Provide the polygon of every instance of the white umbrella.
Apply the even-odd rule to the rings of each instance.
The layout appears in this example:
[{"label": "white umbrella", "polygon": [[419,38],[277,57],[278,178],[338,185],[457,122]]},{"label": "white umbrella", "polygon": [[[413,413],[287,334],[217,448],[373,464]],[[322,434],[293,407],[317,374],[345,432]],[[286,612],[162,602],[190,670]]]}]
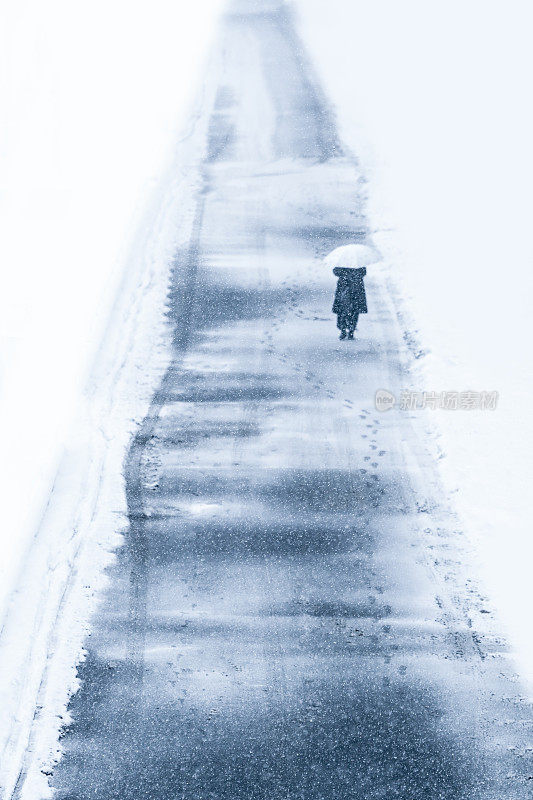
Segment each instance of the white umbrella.
[{"label": "white umbrella", "polygon": [[356,244],[338,247],[331,252],[324,258],[325,264],[331,268],[339,267],[344,268],[361,268],[380,261],[380,255],[374,248],[366,245]]}]

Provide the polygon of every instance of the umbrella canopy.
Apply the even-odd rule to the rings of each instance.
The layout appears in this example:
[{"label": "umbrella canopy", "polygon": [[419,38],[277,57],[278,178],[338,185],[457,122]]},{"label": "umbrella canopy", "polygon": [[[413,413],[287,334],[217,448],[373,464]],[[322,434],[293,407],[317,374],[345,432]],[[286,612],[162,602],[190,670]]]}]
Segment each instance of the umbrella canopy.
[{"label": "umbrella canopy", "polygon": [[324,258],[325,264],[329,267],[333,268],[337,267],[357,269],[375,263],[380,260],[380,255],[374,248],[366,245],[356,244],[338,247],[331,252]]}]

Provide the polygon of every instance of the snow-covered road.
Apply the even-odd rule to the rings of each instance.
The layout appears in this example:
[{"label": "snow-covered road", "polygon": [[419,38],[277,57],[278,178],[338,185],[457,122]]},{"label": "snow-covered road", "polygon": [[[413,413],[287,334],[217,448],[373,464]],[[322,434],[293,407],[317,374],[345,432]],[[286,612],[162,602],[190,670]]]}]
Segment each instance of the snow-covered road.
[{"label": "snow-covered road", "polygon": [[128,455],[125,474],[131,524],[86,644],[87,657],[80,669],[82,687],[70,703],[73,720],[62,741],[64,756],[49,780],[61,800],[155,799],[216,800],[372,798],[520,800],[529,796],[527,736],[532,724],[502,643],[491,629],[484,600],[469,578],[466,552],[450,511],[443,506],[436,475],[415,422],[406,411],[376,412],[374,394],[380,387],[399,393],[407,385],[406,356],[392,302],[378,276],[368,275],[369,314],[362,318],[356,342],[339,342],[331,309],[334,281],[319,259],[338,244],[366,240],[362,187],[356,161],[339,144],[334,123],[283,6],[239,0],[224,22],[209,79],[217,83],[192,240],[176,257],[168,310],[174,333],[174,357]]}]

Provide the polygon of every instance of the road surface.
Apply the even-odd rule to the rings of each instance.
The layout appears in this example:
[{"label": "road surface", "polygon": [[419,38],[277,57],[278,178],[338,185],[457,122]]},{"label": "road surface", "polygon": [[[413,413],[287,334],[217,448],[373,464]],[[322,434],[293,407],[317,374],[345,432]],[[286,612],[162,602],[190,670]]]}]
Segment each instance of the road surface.
[{"label": "road surface", "polygon": [[340,243],[368,241],[360,177],[355,159],[344,152],[332,117],[285,10],[275,2],[237,2],[223,22],[217,59],[207,80],[217,81],[191,245],[176,256],[169,299],[169,318],[173,328],[173,359],[129,454],[125,469],[130,525],[86,644],[87,658],[80,668],[81,688],[71,701],[73,721],[61,740],[65,755],[49,779],[60,800],[297,800],[342,800],[346,798],[421,800],[523,800],[529,793],[525,738],[531,724],[499,640],[483,632],[484,600],[462,585],[459,536],[442,503],[434,473],[408,412],[378,413],[373,406],[375,390],[408,388],[397,321],[385,288],[371,273],[368,278],[369,314],[361,319],[355,342],[339,342],[331,309],[334,281],[319,258]]}]

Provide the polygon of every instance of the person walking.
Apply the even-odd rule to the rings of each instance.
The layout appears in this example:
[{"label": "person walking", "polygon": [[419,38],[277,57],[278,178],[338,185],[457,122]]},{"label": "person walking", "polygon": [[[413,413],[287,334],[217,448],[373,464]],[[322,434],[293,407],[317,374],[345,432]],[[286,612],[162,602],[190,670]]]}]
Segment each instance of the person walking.
[{"label": "person walking", "polygon": [[357,268],[335,267],[332,272],[338,279],[332,311],[337,317],[337,326],[340,331],[340,339],[353,339],[355,330],[358,322],[359,314],[367,312],[366,294],[364,285],[365,267]]}]

